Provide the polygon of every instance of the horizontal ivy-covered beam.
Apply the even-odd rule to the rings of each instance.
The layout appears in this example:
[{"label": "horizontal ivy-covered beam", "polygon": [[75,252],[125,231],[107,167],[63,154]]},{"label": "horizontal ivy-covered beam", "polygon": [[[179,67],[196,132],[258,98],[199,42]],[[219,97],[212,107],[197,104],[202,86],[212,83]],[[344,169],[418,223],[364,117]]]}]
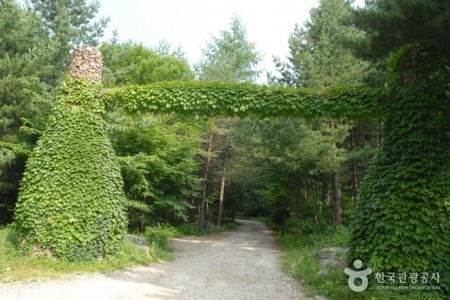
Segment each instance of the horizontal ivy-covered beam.
[{"label": "horizontal ivy-covered beam", "polygon": [[346,87],[329,89],[320,92],[304,88],[297,89],[286,87],[273,87],[261,85],[201,82],[168,82],[148,85],[122,87],[109,90],[103,95],[106,101],[111,104],[118,104],[128,112],[174,112],[184,114],[211,116],[233,116],[244,117],[250,115],[262,117],[283,116],[312,118],[319,117],[344,118],[356,120],[361,119],[372,119],[382,115],[382,103],[386,97],[385,90],[363,87]]}]

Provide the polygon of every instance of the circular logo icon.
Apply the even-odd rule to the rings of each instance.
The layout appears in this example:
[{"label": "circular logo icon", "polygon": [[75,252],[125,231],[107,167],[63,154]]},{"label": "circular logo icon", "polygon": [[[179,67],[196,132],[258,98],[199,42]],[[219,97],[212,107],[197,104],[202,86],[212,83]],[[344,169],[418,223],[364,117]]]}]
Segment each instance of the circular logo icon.
[{"label": "circular logo icon", "polygon": [[[345,268],[344,271],[347,275],[349,275],[348,281],[348,285],[351,290],[355,292],[361,292],[365,290],[368,286],[368,274],[369,276],[372,272],[372,268],[367,268],[363,270],[359,270],[363,267],[363,262],[359,259],[358,259],[353,262],[353,265],[356,270],[353,270],[349,268]],[[361,279],[362,283],[359,285],[355,285],[355,281],[357,278]]]}]

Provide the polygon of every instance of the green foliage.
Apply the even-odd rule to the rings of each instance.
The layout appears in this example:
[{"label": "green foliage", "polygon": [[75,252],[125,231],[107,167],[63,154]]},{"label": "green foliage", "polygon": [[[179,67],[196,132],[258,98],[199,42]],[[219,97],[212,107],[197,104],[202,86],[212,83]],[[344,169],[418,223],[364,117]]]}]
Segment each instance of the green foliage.
[{"label": "green foliage", "polygon": [[448,117],[450,113],[449,97],[446,88],[450,78],[448,60],[443,60],[436,49],[412,45],[404,48],[392,61],[392,71],[389,84],[390,100],[387,104],[389,108],[384,129],[384,142],[375,160],[366,180],[351,228],[352,234],[350,260],[360,258],[377,272],[381,271],[418,272],[439,272],[441,276],[441,289],[448,292],[450,281],[449,271],[450,227],[449,217],[450,207],[450,183],[449,126]]},{"label": "green foliage", "polygon": [[23,1],[5,0],[0,2],[0,30],[1,34],[0,49],[0,208],[2,212],[0,216],[0,224],[11,223],[13,211],[17,198],[19,184],[24,169],[25,161],[45,127],[54,102],[54,87],[59,84],[66,70],[71,58],[71,51],[76,46],[82,43],[89,44],[96,44],[96,40],[101,34],[107,20],[102,19],[97,22],[92,21],[98,11],[99,2],[87,3],[83,1]]},{"label": "green foliage", "polygon": [[292,173],[297,172],[309,175],[326,174],[339,167],[342,161],[346,159],[346,154],[344,150],[333,147],[333,143],[342,142],[346,136],[348,128],[344,125],[337,130],[330,128],[328,123],[323,121],[315,121],[307,122],[301,119],[285,118],[274,118],[252,123],[244,121],[244,125],[251,125],[252,138],[248,139],[249,133],[247,130],[242,132],[240,127],[236,130],[234,140],[237,148],[243,147],[247,148],[242,152],[252,157],[267,162],[280,172]]},{"label": "green foliage", "polygon": [[359,41],[359,49],[361,54],[374,58],[379,58],[385,56],[391,52],[398,50],[404,45],[408,43],[418,43],[429,46],[440,48],[442,52],[448,51],[450,18],[450,2],[445,0],[368,0],[366,6],[355,11],[354,23],[368,34]]},{"label": "green foliage", "polygon": [[[197,194],[192,186],[198,182],[195,172],[197,168],[194,157],[199,151],[199,124],[199,120],[185,120],[173,115],[136,114],[127,117],[121,109],[115,109],[107,114],[106,120],[109,127],[109,135],[116,153],[119,157],[122,175],[124,179],[128,210],[129,221],[129,228],[133,230],[138,227],[142,231],[144,226],[159,223],[177,223],[186,219],[188,209],[192,208],[188,200]],[[104,72],[103,83],[107,86],[118,86],[126,84],[142,84],[163,81],[192,79],[193,75],[187,62],[179,52],[170,52],[170,46],[162,44],[158,50],[149,49],[140,44],[129,42],[120,44],[114,41],[110,43],[103,43],[100,48],[104,57]]]},{"label": "green foliage", "polygon": [[255,44],[247,40],[246,29],[241,20],[236,17],[231,18],[230,31],[222,31],[219,37],[213,37],[213,41],[207,45],[206,49],[203,49],[203,60],[196,66],[199,79],[205,81],[236,82],[252,82],[256,80],[260,72],[254,69],[257,64],[261,61],[261,56],[256,50]]},{"label": "green foliage", "polygon": [[55,86],[64,79],[64,75],[71,61],[71,51],[83,44],[97,46],[99,38],[103,36],[103,31],[109,20],[108,18],[96,18],[100,7],[100,2],[96,1],[88,2],[84,0],[67,0],[63,1],[49,0],[32,0],[26,2],[27,9],[33,12],[42,22],[47,35],[51,42],[50,47],[47,48],[47,52],[51,58],[52,67],[50,76],[45,81]]},{"label": "green foliage", "polygon": [[43,28],[42,22],[31,13],[23,10],[13,1],[0,1],[0,31],[2,36],[0,43],[0,212],[0,225],[11,222],[13,209],[16,201],[20,179],[24,169],[24,165],[30,151],[34,146],[36,138],[44,127],[46,119],[52,105],[48,94],[49,86],[41,82],[50,73],[50,57],[46,51],[49,41]]},{"label": "green foliage", "polygon": [[71,262],[55,259],[45,259],[35,256],[24,256],[17,248],[17,240],[19,237],[15,231],[8,227],[0,229],[0,282],[27,281],[45,278],[53,278],[70,273],[91,272],[108,272],[138,265],[144,265],[158,259],[153,253],[149,256],[146,252],[125,240],[120,250],[102,260],[93,261]]},{"label": "green foliage", "polygon": [[146,233],[147,239],[150,246],[150,251],[158,257],[167,260],[172,258],[169,245],[169,240],[175,237],[179,237],[181,235],[176,228],[169,225],[163,225],[157,224],[159,225],[153,226],[148,228],[148,233]]},{"label": "green foliage", "polygon": [[20,235],[20,243],[23,251],[46,251],[59,258],[70,261],[83,260],[94,260],[116,252],[121,246],[126,223],[124,205],[123,184],[118,162],[106,133],[105,123],[103,118],[104,106],[99,97],[100,85],[81,79],[68,79],[62,88],[54,111],[48,127],[42,136],[27,163],[15,212],[15,226]]},{"label": "green foliage", "polygon": [[[256,50],[256,45],[247,39],[245,24],[235,15],[231,20],[230,30],[221,32],[219,37],[212,37],[212,42],[207,44],[207,48],[203,50],[203,58],[196,67],[197,76],[201,81],[218,82],[254,82],[261,73],[254,69],[261,60],[261,56]],[[204,140],[203,168],[202,198],[200,204],[200,226],[203,230],[204,218],[221,225],[224,213],[222,208],[231,202],[228,198],[224,198],[224,194],[228,189],[230,179],[229,174],[226,170],[227,166],[232,159],[233,151],[229,144],[229,128],[233,126],[234,121],[225,118],[221,119],[216,117],[208,130],[203,136]]]},{"label": "green foliage", "polygon": [[282,76],[281,78],[271,78],[276,82],[291,86],[316,88],[320,89],[333,86],[361,84],[369,69],[369,63],[359,58],[355,57],[345,44],[345,40],[351,40],[363,36],[362,32],[347,22],[351,16],[351,8],[350,1],[344,0],[321,0],[318,7],[310,10],[310,19],[301,27],[297,25],[290,36],[289,41],[290,56],[287,64],[282,63],[279,59],[274,59]]},{"label": "green foliage", "polygon": [[197,82],[170,82],[141,86],[133,86],[111,89],[103,96],[107,102],[113,105],[118,103],[125,110],[130,113],[138,111],[143,112],[175,112],[181,114],[212,116],[235,116],[242,117],[253,115],[260,117],[287,116],[306,117],[304,118],[325,117],[358,119],[375,117],[383,112],[383,106],[379,106],[385,98],[384,90],[360,87],[351,87],[331,88],[319,92],[306,89],[297,89],[285,87],[271,87],[248,84]]},{"label": "green foliage", "polygon": [[192,207],[186,200],[196,195],[194,186],[199,181],[196,175],[197,165],[193,157],[200,151],[199,144],[199,128],[191,123],[180,120],[173,116],[167,116],[136,115],[132,119],[115,114],[110,114],[110,134],[114,149],[119,158],[125,185],[125,194],[129,200],[139,201],[147,211],[144,216],[141,209],[135,206],[130,209],[130,222],[142,222],[146,224],[153,224],[157,222],[175,222],[185,220],[187,215],[187,210]]},{"label": "green foliage", "polygon": [[104,66],[103,82],[104,86],[109,87],[136,84],[146,84],[163,81],[182,80],[191,80],[193,76],[188,63],[183,57],[179,57],[178,53],[159,52],[147,48],[141,44],[131,42],[121,43],[109,43],[103,42],[99,49],[102,52],[104,60]]},{"label": "green foliage", "polygon": [[244,188],[251,187],[255,192],[251,194],[242,193],[241,199],[245,213],[250,216],[261,215],[270,216],[277,222],[285,226],[294,228],[296,224],[285,224],[290,222],[289,217],[299,217],[310,222],[309,226],[315,226],[314,209],[318,214],[316,223],[322,222],[327,223],[327,219],[322,215],[325,210],[322,197],[322,184],[328,184],[330,178],[329,173],[334,170],[338,169],[347,156],[344,150],[333,146],[334,143],[342,143],[347,133],[349,127],[330,128],[328,122],[316,120],[312,121],[290,118],[273,118],[260,120],[242,120],[232,133],[232,143],[236,156],[230,167],[231,179]]},{"label": "green foliage", "polygon": [[[320,266],[316,254],[323,252],[323,248],[334,247],[347,247],[350,236],[349,230],[342,226],[337,228],[328,226],[317,228],[309,232],[300,234],[283,231],[277,224],[272,223],[270,219],[258,218],[258,220],[265,222],[271,229],[275,231],[275,237],[283,252],[282,263],[283,269],[294,278],[301,282],[305,292],[309,296],[326,296],[327,299],[334,300],[383,300],[387,299],[398,300],[416,300],[445,299],[436,292],[406,291],[400,291],[382,290],[376,289],[374,285],[370,284],[368,289],[361,293],[356,293],[349,288],[347,282],[348,277],[343,271],[345,267],[345,257],[337,255],[342,264],[329,268],[329,272],[324,274],[319,274]],[[302,226],[308,225],[300,220],[296,221]]]},{"label": "green foliage", "polygon": [[184,224],[178,225],[176,226],[178,233],[179,231],[180,236],[190,236],[199,235],[199,231],[198,224],[186,223]]}]

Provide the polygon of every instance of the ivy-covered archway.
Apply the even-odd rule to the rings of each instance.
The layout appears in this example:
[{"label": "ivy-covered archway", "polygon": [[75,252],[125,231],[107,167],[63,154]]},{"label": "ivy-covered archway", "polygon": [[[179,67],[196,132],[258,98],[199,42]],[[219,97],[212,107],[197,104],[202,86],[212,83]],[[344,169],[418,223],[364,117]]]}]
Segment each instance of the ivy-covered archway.
[{"label": "ivy-covered archway", "polygon": [[[400,271],[405,272],[436,271],[448,274],[449,256],[444,254],[450,249],[449,202],[450,186],[448,144],[448,97],[444,88],[449,76],[442,64],[422,55],[424,50],[416,46],[405,50],[397,59],[391,88],[373,89],[362,87],[342,87],[322,91],[253,85],[194,82],[186,83],[163,83],[145,86],[132,86],[102,91],[98,78],[101,62],[95,49],[87,47],[76,53],[71,77],[63,85],[50,123],[27,164],[15,213],[15,225],[20,234],[23,248],[46,251],[62,259],[75,260],[97,259],[116,251],[120,246],[126,225],[122,180],[116,158],[107,137],[103,116],[105,105],[119,105],[128,112],[176,112],[182,114],[210,116],[294,116],[307,118],[326,117],[358,120],[384,116],[387,121],[384,130],[385,140],[370,172],[353,222],[350,259],[359,258],[378,271]],[[431,68],[417,70],[413,60],[426,59]]]}]

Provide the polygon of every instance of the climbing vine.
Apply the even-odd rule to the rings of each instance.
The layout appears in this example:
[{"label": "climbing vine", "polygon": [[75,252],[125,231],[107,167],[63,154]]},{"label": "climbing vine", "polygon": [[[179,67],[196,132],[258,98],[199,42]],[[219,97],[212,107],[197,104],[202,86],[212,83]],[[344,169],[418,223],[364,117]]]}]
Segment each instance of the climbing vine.
[{"label": "climbing vine", "polygon": [[377,272],[437,272],[441,275],[440,283],[441,289],[448,291],[450,284],[449,272],[450,260],[448,253],[450,246],[450,188],[449,121],[450,109],[448,93],[445,89],[449,81],[449,72],[445,67],[448,63],[425,49],[416,45],[405,47],[392,61],[392,70],[389,85],[388,113],[386,117],[383,144],[370,170],[361,193],[361,198],[351,226],[350,260],[361,259]]},{"label": "climbing vine", "polygon": [[204,115],[209,116],[218,114],[244,116],[251,114],[262,116],[291,115],[309,117],[323,116],[360,118],[379,115],[379,100],[384,97],[381,90],[358,88],[344,88],[318,93],[309,90],[259,86],[247,84],[192,83],[168,83],[145,86],[136,86],[114,89],[102,94],[100,85],[84,79],[67,79],[61,90],[49,125],[27,163],[15,212],[15,225],[21,237],[21,247],[25,250],[42,251],[66,260],[88,260],[97,259],[117,250],[121,243],[126,225],[124,206],[123,184],[117,159],[107,137],[103,116],[105,102],[112,104],[118,103],[128,112],[144,111],[173,112]]},{"label": "climbing vine", "polygon": [[54,112],[49,124],[28,161],[21,185],[19,197],[15,212],[15,225],[21,237],[21,246],[24,251],[42,252],[66,260],[91,260],[100,258],[115,251],[120,247],[126,226],[124,204],[123,185],[119,166],[116,157],[106,133],[105,122],[103,118],[104,104],[100,99],[100,85],[83,79],[68,79],[62,87]]},{"label": "climbing vine", "polygon": [[346,87],[329,89],[321,92],[307,89],[297,89],[285,87],[272,87],[249,84],[215,83],[205,82],[172,82],[140,86],[129,86],[110,90],[104,96],[106,102],[119,105],[127,111],[131,113],[138,111],[169,112],[176,112],[182,114],[214,116],[221,115],[244,117],[250,115],[254,115],[262,117],[283,116],[294,116],[310,118],[317,117],[325,117],[357,119],[368,119],[378,117],[383,114],[381,105],[385,97],[384,90],[364,87]]}]

